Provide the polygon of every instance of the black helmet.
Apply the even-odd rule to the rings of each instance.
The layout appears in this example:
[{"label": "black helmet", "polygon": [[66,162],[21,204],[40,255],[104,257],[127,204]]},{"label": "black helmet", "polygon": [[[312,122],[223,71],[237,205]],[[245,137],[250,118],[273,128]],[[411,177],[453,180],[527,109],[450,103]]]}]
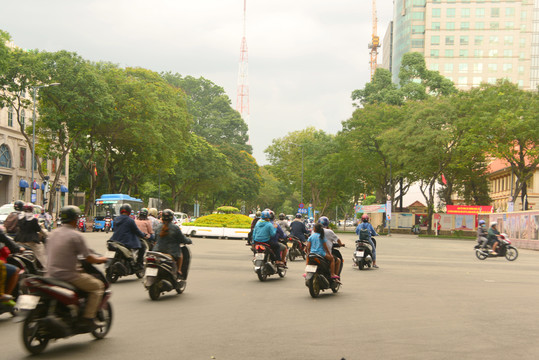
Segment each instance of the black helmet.
[{"label": "black helmet", "polygon": [[14,202],[14,209],[17,211],[23,211],[24,203],[23,201],[19,200],[18,200]]},{"label": "black helmet", "polygon": [[285,214],[284,213],[280,213],[278,217],[279,217],[279,220],[284,220],[285,218]]},{"label": "black helmet", "polygon": [[162,220],[167,221],[172,221],[174,217],[174,215],[173,211],[169,209],[166,209],[162,211]]},{"label": "black helmet", "polygon": [[295,216],[295,218],[301,219],[302,218],[302,214],[301,213],[297,213]]},{"label": "black helmet", "polygon": [[327,217],[323,216],[317,221],[323,226],[323,227],[328,228],[330,223],[329,219]]},{"label": "black helmet", "polygon": [[63,207],[60,211],[60,218],[62,223],[68,223],[77,220],[81,214],[81,211],[79,207],[71,205]]},{"label": "black helmet", "polygon": [[147,218],[145,217],[147,217],[149,212],[147,208],[141,208],[140,212],[139,213],[139,217]]},{"label": "black helmet", "polygon": [[273,211],[271,209],[270,211],[270,220],[274,221],[273,220],[275,219],[275,215]]},{"label": "black helmet", "polygon": [[123,213],[130,215],[132,211],[132,209],[130,205],[128,204],[123,204],[120,208],[120,214],[124,214]]}]

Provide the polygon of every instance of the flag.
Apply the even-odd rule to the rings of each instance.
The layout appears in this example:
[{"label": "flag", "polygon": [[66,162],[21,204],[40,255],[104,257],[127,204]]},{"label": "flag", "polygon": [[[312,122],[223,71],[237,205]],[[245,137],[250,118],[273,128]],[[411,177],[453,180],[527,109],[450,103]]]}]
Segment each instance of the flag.
[{"label": "flag", "polygon": [[442,172],[441,177],[442,183],[445,185],[447,185],[447,181],[443,173]]}]

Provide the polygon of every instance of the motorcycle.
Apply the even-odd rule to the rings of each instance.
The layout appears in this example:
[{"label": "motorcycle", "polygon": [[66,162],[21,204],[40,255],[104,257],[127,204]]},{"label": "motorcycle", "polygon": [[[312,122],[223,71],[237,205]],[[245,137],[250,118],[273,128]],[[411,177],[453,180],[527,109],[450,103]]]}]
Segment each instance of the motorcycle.
[{"label": "motorcycle", "polygon": [[254,245],[254,257],[253,262],[254,266],[254,270],[258,277],[260,281],[265,281],[267,277],[272,275],[277,274],[282,278],[286,275],[287,269],[283,266],[278,266],[273,259],[273,252],[270,247],[269,243],[257,242]]},{"label": "motorcycle", "polygon": [[144,273],[144,268],[137,267],[136,260],[137,250],[127,248],[121,243],[111,240],[107,240],[107,251],[105,256],[110,259],[105,263],[105,275],[108,282],[115,283],[120,277],[135,274],[139,279],[143,277]]},{"label": "motorcycle", "polygon": [[105,221],[103,229],[107,234],[111,229],[111,223],[112,219],[109,217],[107,217],[103,220]]},{"label": "motorcycle", "polygon": [[298,238],[292,235],[291,234],[288,238],[288,247],[289,245],[288,253],[288,257],[290,261],[294,261],[296,257],[302,257],[305,261],[306,257],[305,248],[305,244]]},{"label": "motorcycle", "polygon": [[80,217],[77,223],[77,227],[79,231],[84,232],[86,232],[86,219],[84,217]]},{"label": "motorcycle", "polygon": [[59,218],[56,222],[56,227],[58,228],[62,226],[62,223],[60,219]]},{"label": "motorcycle", "polygon": [[484,260],[488,257],[505,257],[509,261],[513,261],[517,259],[518,255],[518,250],[513,246],[511,241],[506,234],[500,234],[499,237],[500,242],[496,249],[497,255],[493,255],[490,251],[489,245],[483,247],[479,244],[474,246],[476,257],[481,260]]},{"label": "motorcycle", "polygon": [[[311,297],[316,298],[320,295],[320,291],[331,289],[333,293],[337,293],[341,287],[341,283],[339,280],[331,278],[330,262],[321,255],[310,253],[307,258],[308,262],[305,269],[305,285],[308,287]],[[342,263],[338,273],[342,272]],[[338,247],[338,245],[334,243],[333,248]]]},{"label": "motorcycle", "polygon": [[[363,270],[366,267],[372,267],[373,259],[372,250],[373,250],[371,245],[368,241],[362,240],[356,240],[356,249],[352,258],[354,266],[358,266],[359,270]],[[376,248],[376,242],[375,238],[371,237],[371,238]]]},{"label": "motorcycle", "polygon": [[174,290],[179,294],[184,293],[187,283],[187,278],[190,266],[191,254],[187,246],[183,245],[179,248],[181,248],[183,258],[182,265],[182,276],[180,277],[177,272],[177,265],[176,261],[171,255],[159,252],[149,251],[146,254],[144,287],[148,290],[150,298],[157,301],[162,293]]},{"label": "motorcycle", "polygon": [[112,307],[109,301],[111,294],[110,285],[103,274],[91,264],[82,259],[81,264],[85,272],[94,276],[103,282],[105,286],[105,291],[96,316],[99,322],[94,330],[82,329],[79,324],[86,300],[86,293],[66,282],[60,280],[38,276],[26,278],[23,283],[31,293],[27,295],[20,295],[16,307],[20,310],[19,321],[23,321],[22,337],[25,348],[32,354],[39,354],[46,348],[50,340],[65,338],[70,336],[89,332],[97,339],[105,338],[110,329],[113,317]]}]

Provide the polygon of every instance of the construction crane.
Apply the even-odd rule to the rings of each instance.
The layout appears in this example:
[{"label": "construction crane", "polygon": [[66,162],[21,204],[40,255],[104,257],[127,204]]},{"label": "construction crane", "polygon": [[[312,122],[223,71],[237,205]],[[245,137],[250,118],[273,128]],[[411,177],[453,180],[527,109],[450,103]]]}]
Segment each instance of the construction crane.
[{"label": "construction crane", "polygon": [[373,21],[372,28],[372,39],[371,43],[369,43],[368,47],[370,50],[370,74],[372,79],[376,70],[377,65],[377,61],[378,49],[380,46],[379,38],[377,35],[377,19],[376,4],[376,0],[372,0],[372,23]]}]

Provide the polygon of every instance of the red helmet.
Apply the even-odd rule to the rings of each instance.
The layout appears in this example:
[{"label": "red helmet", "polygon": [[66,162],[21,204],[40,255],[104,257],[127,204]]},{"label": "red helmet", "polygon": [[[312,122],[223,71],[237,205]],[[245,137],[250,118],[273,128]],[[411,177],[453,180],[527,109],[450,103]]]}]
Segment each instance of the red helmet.
[{"label": "red helmet", "polygon": [[363,222],[369,222],[369,216],[367,214],[363,214],[361,218]]},{"label": "red helmet", "polygon": [[28,202],[29,203],[25,203],[23,207],[23,211],[28,212],[33,212],[33,209],[34,207],[32,203]]}]

